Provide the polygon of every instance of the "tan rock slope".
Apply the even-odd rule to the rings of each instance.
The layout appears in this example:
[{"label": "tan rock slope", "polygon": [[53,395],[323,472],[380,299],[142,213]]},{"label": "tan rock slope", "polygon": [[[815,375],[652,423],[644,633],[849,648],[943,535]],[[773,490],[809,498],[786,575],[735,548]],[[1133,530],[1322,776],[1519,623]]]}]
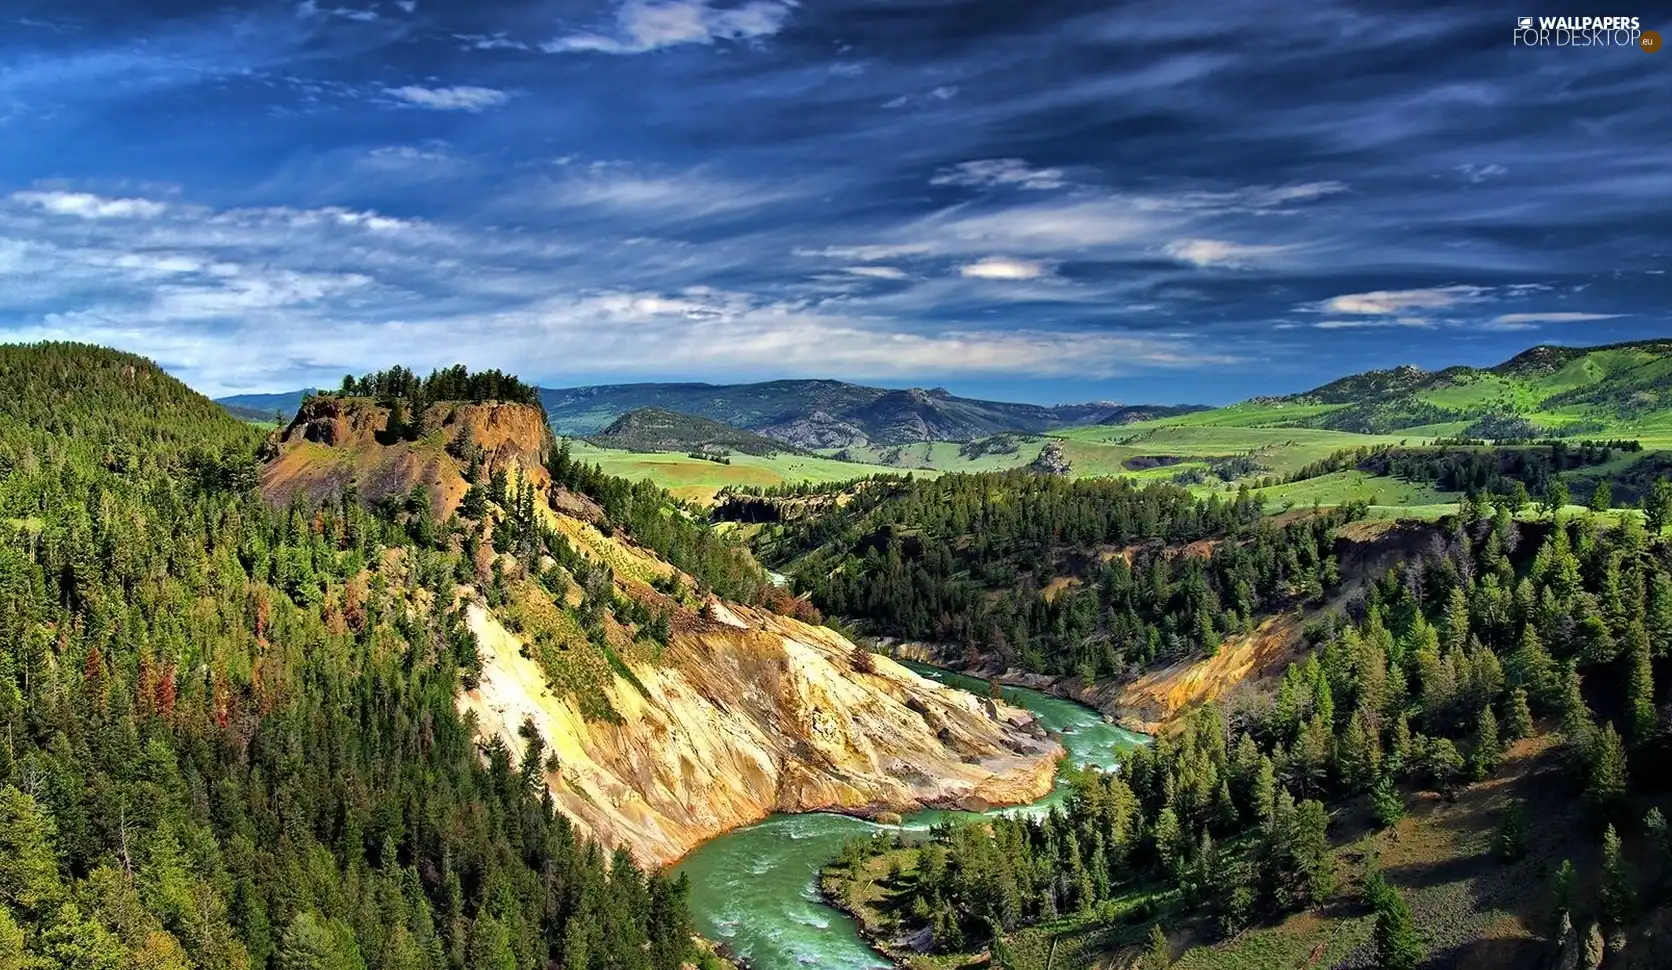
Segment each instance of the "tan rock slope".
[{"label": "tan rock slope", "polygon": [[543,775],[556,803],[580,831],[608,847],[627,846],[645,865],[667,864],[713,836],[776,812],[830,810],[869,815],[931,807],[982,808],[1033,801],[1050,791],[1061,750],[1025,712],[929,681],[881,656],[856,669],[855,645],[831,630],[765,611],[712,600],[701,614],[659,594],[647,581],[675,570],[616,531],[607,536],[589,522],[599,514],[585,499],[552,487],[541,461],[553,442],[536,408],[504,404],[434,404],[425,412],[426,433],[414,442],[381,435],[388,412],[369,401],[315,398],[273,442],[262,485],[271,502],[331,500],[351,481],[367,503],[426,486],[439,518],[451,514],[468,486],[448,445],[462,433],[486,451],[486,466],[532,482],[546,499],[540,512],[585,558],[611,565],[618,593],[673,610],[671,643],[654,662],[628,661],[635,682],[615,673],[603,690],[620,723],[585,719],[573,697],[555,692],[523,642],[478,598],[466,608],[484,664],[477,686],[457,699],[460,710],[474,716],[483,740],[496,736],[520,756],[525,724],[533,724],[552,754]]},{"label": "tan rock slope", "polygon": [[571,701],[552,695],[539,668],[521,655],[521,644],[484,608],[472,605],[469,618],[482,646],[484,665],[479,687],[460,698],[461,709],[475,713],[480,727],[520,751],[519,728],[530,720],[557,755],[557,768],[544,776],[560,808],[588,835],[607,845],[627,844],[645,864],[669,863],[714,835],[778,812],[829,810],[868,814],[933,806],[975,809],[1032,801],[1050,791],[1060,747],[1037,731],[1026,713],[935,684],[880,656],[871,675],[854,670],[852,644],[830,630],[743,607],[720,607],[710,628],[676,633],[668,664],[634,668],[645,694],[618,676],[608,693],[624,724],[585,722]]}]

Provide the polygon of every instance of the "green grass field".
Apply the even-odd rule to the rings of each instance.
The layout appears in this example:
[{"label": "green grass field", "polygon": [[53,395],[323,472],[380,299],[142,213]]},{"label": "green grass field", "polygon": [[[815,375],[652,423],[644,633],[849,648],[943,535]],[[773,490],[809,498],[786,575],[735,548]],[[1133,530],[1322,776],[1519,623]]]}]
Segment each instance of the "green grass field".
[{"label": "green grass field", "polygon": [[599,448],[580,440],[571,440],[572,453],[578,459],[601,466],[606,473],[634,480],[646,479],[685,500],[709,502],[720,489],[729,485],[771,486],[788,482],[827,482],[844,481],[880,473],[899,473],[903,469],[834,460],[829,458],[783,454],[767,457],[733,453],[729,465],[676,453],[641,453]]}]

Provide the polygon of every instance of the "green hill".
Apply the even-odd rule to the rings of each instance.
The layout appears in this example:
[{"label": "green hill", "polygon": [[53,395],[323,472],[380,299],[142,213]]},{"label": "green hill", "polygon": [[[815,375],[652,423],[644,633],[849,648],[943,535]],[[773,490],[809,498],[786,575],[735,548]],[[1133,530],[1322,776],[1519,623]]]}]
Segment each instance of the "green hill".
[{"label": "green hill", "polygon": [[[254,489],[261,433],[141,357],[82,344],[0,345],[0,967],[231,970],[272,967],[393,968],[601,966],[678,970],[695,960],[681,885],[591,845],[538,793],[542,747],[486,743],[455,704],[484,663],[455,588],[476,570],[421,502],[369,510],[344,493],[316,509],[274,508]],[[649,535],[695,536],[699,527],[660,510],[646,502]],[[553,536],[519,523],[518,553],[537,563]],[[586,472],[587,481],[617,507],[646,493]]]},{"label": "green hill", "polygon": [[781,453],[806,454],[803,450],[781,441],[705,418],[657,408],[640,408],[623,415],[588,440],[599,446],[637,452],[680,452],[722,455],[733,451],[762,457]]},{"label": "green hill", "polygon": [[1431,373],[1409,365],[1350,376],[1300,394],[1256,403],[1318,407],[1314,413],[1294,418],[1290,425],[1366,433],[1390,433],[1442,427],[1448,432],[1484,437],[1629,433],[1644,429],[1672,431],[1672,340],[1652,340],[1589,348],[1536,346],[1492,368],[1454,367]]}]

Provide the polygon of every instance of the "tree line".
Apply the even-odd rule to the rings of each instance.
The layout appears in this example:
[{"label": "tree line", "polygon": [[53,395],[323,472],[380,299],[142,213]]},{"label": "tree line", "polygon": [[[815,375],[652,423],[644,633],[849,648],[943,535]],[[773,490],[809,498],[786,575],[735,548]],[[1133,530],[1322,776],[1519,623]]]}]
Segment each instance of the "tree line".
[{"label": "tree line", "polygon": [[1226,636],[1250,629],[1256,615],[1316,599],[1338,582],[1334,529],[1364,514],[1363,505],[1351,505],[1283,525],[1261,515],[1257,501],[1244,490],[1234,498],[1199,497],[1169,484],[1138,486],[1124,479],[1081,479],[1006,472],[917,479],[874,480],[845,503],[779,524],[758,542],[769,561],[785,562],[796,584],[823,612],[861,621],[878,634],[966,644],[983,654],[1042,673],[1077,675],[1090,680],[1200,650],[1213,651]]},{"label": "tree line", "polygon": [[433,370],[427,377],[422,377],[404,366],[397,366],[360,376],[346,375],[336,393],[345,397],[368,397],[386,405],[398,400],[407,402],[407,409],[421,411],[429,404],[439,402],[472,402],[495,401],[528,405],[543,409],[537,388],[497,369],[472,372],[462,364]]}]

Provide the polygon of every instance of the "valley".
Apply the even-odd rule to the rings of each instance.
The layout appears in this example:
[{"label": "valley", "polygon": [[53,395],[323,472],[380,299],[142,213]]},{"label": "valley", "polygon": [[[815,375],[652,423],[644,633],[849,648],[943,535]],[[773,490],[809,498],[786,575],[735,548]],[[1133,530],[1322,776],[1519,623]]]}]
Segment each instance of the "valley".
[{"label": "valley", "polygon": [[[1603,938],[1621,969],[1654,966],[1664,834],[1659,788],[1637,778],[1667,738],[1657,682],[1672,634],[1672,489],[1662,452],[1636,438],[1477,439],[1313,426],[1383,422],[1346,414],[1341,381],[1307,398],[1134,421],[895,446],[866,466],[677,413],[632,411],[591,442],[556,436],[539,390],[501,372],[383,370],[306,397],[279,429],[236,419],[143,360],[80,344],[8,349],[0,376],[15,392],[0,417],[9,536],[0,714],[14,740],[0,764],[5,819],[44,819],[15,848],[52,861],[55,892],[90,899],[86,917],[40,909],[0,867],[0,909],[31,954],[66,932],[105,933],[123,953],[208,938],[149,896],[135,924],[98,893],[124,832],[74,829],[105,810],[71,791],[152,789],[112,754],[132,730],[160,764],[205,737],[223,753],[189,763],[209,802],[167,794],[168,816],[144,818],[145,871],[161,873],[176,831],[192,832],[238,903],[216,919],[234,970],[256,949],[282,965],[323,937],[541,960],[626,947],[646,970],[745,965],[1080,970],[1158,960],[1229,970],[1269,961],[1369,965],[1403,911],[1427,953],[1479,952],[1486,968]],[[394,930],[353,907],[363,894],[286,896],[292,869],[311,852],[333,882],[414,883]],[[278,757],[282,737],[369,779],[405,765],[397,798],[369,799]],[[93,787],[42,788],[44,773],[78,771],[44,712],[53,703],[111,734],[76,731]],[[294,793],[234,826],[225,799],[275,782]],[[1429,378],[1400,370],[1362,379],[1378,395],[1421,395]],[[1550,929],[1542,881],[1575,866],[1556,908],[1576,930]],[[143,637],[116,636],[112,606],[136,596]],[[185,634],[171,620],[217,599],[216,618]],[[330,732],[281,735],[292,717],[329,720]],[[479,835],[427,834],[433,810]],[[521,886],[521,910],[488,894],[489,885]],[[270,814],[313,790],[310,816]],[[601,907],[615,907],[610,942],[593,935]],[[1563,401],[1602,394],[1564,377]],[[458,792],[431,804],[428,777]],[[1627,873],[1621,841],[1645,861]],[[904,455],[947,467],[903,469]]]},{"label": "valley", "polygon": [[0,8],[0,339],[0,970],[1672,970],[1672,141],[1657,17],[1510,17],[1500,4],[1227,4],[825,0],[8,0]]}]

